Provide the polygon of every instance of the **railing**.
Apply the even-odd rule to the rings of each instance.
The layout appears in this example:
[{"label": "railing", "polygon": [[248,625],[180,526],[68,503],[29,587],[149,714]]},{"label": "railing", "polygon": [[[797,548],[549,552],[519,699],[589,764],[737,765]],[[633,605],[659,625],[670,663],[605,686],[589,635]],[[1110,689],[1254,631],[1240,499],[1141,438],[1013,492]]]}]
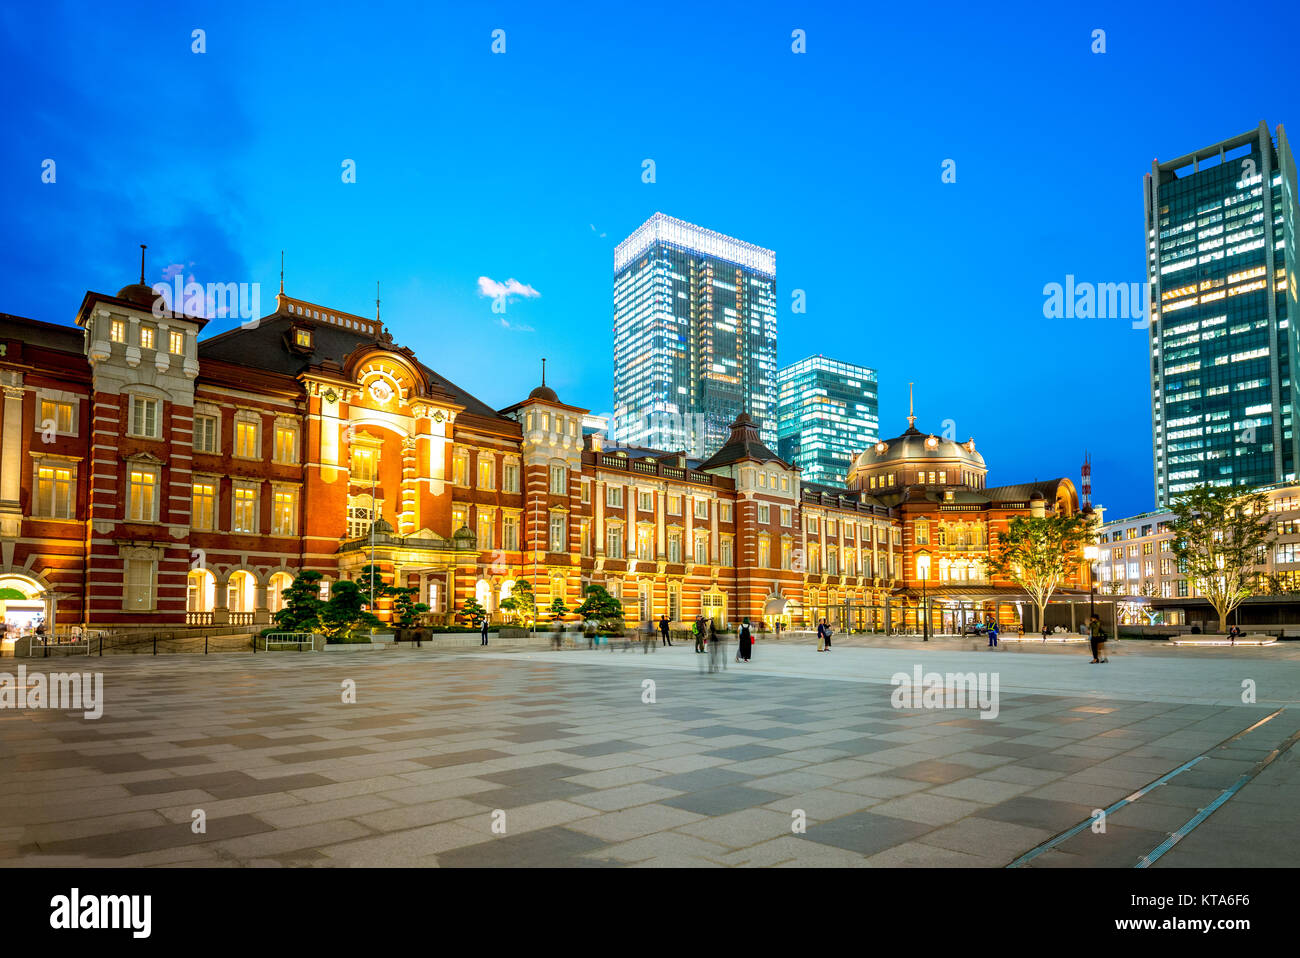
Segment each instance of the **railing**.
[{"label": "railing", "polygon": [[658,463],[639,461],[632,461],[632,470],[653,475],[658,475]]},{"label": "railing", "polygon": [[229,614],[229,620],[231,625],[246,626],[250,626],[254,624],[254,612],[237,612],[231,611]]},{"label": "railing", "polygon": [[201,611],[188,611],[186,614],[186,625],[209,626],[213,624],[214,613],[210,611],[205,612]]},{"label": "railing", "polygon": [[272,632],[265,635],[264,648],[269,649],[274,646],[278,647],[297,646],[298,650],[302,651],[303,645],[307,645],[310,649],[315,650],[313,633],[297,632]]}]

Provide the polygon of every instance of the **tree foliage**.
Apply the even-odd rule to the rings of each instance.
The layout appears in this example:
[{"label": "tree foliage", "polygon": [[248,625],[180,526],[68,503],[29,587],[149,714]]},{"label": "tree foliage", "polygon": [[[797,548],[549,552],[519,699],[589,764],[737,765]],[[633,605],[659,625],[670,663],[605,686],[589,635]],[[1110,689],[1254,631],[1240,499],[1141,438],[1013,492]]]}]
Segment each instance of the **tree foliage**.
[{"label": "tree foliage", "polygon": [[1169,526],[1173,533],[1172,548],[1180,569],[1220,616],[1220,631],[1227,632],[1227,617],[1244,599],[1260,590],[1262,582],[1259,568],[1277,535],[1269,516],[1269,499],[1264,493],[1224,487],[1203,486],[1191,490],[1176,500],[1171,508],[1175,518]]},{"label": "tree foliage", "polygon": [[487,613],[483,606],[479,603],[476,597],[470,596],[464,602],[458,615],[467,621],[472,625],[478,625],[486,618]]},{"label": "tree foliage", "polygon": [[597,584],[589,584],[585,590],[585,601],[574,610],[587,621],[595,621],[602,626],[615,622],[619,625],[623,625],[624,615],[622,603],[608,592],[604,587]]},{"label": "tree foliage", "polygon": [[283,594],[284,608],[274,614],[273,620],[280,629],[292,632],[316,632],[320,627],[320,614],[326,603],[319,598],[322,574],[317,571],[308,570],[299,573],[290,586]]},{"label": "tree foliage", "polygon": [[321,630],[326,636],[328,641],[337,642],[352,638],[363,632],[373,630],[381,625],[380,620],[365,608],[366,596],[356,581],[343,579],[333,583],[330,599],[321,610],[319,617]]},{"label": "tree foliage", "polygon": [[536,615],[536,602],[530,581],[520,577],[513,582],[510,596],[500,601],[500,608],[510,613],[525,624],[532,622]]},{"label": "tree foliage", "polygon": [[1038,610],[1038,627],[1042,629],[1046,605],[1061,583],[1076,574],[1083,559],[1083,547],[1092,540],[1094,520],[1078,513],[1071,515],[1052,514],[1041,517],[1016,517],[1011,520],[1007,532],[1001,536],[996,550],[990,553],[988,567],[994,575],[1012,580],[1024,589]]}]

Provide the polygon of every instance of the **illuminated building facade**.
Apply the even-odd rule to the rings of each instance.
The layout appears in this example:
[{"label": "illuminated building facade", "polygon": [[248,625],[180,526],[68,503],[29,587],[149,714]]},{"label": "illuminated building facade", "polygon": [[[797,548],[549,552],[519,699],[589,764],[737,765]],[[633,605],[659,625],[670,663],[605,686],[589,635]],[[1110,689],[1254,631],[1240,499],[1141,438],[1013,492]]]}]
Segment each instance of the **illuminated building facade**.
[{"label": "illuminated building facade", "polygon": [[781,457],[798,465],[805,481],[826,484],[844,484],[854,455],[877,441],[879,424],[876,370],[816,355],[782,368],[778,371],[778,451]]},{"label": "illuminated building facade", "polygon": [[0,594],[10,617],[108,629],[266,626],[300,570],[316,570],[324,597],[340,578],[356,578],[372,560],[385,581],[417,588],[433,625],[446,624],[473,597],[498,621],[515,582],[526,578],[543,610],[559,597],[572,610],[595,582],[623,601],[629,624],[664,615],[686,623],[702,612],[725,624],[748,618],[803,626],[824,615],[841,628],[915,628],[927,594],[936,628],[981,616],[1012,617],[1016,590],[983,571],[986,553],[1013,515],[1078,508],[1072,484],[1064,479],[988,490],[973,440],[959,445],[915,430],[873,445],[854,459],[846,486],[803,482],[799,468],[772,452],[748,414],[736,415],[718,449],[706,458],[612,442],[590,430],[589,410],[565,403],[544,382],[515,404],[498,410],[456,386],[397,343],[382,322],[281,294],[270,316],[203,338],[205,318],[154,313],[152,290],[133,284],[112,295],[87,292],[73,324],[58,325],[0,313]]},{"label": "illuminated building facade", "polygon": [[1156,504],[1163,509],[1182,492],[1202,484],[1253,486],[1295,479],[1298,444],[1293,419],[1298,387],[1290,362],[1298,355],[1292,318],[1296,318],[1297,184],[1295,163],[1283,128],[1279,124],[1274,141],[1265,123],[1255,130],[1167,162],[1153,161],[1151,173],[1144,177],[1148,273],[1150,291],[1153,442]]},{"label": "illuminated building facade", "polygon": [[621,442],[705,456],[719,448],[729,435],[729,424],[743,412],[753,417],[766,444],[776,446],[776,300],[775,255],[772,251],[657,213],[615,248],[614,272],[614,439]]}]

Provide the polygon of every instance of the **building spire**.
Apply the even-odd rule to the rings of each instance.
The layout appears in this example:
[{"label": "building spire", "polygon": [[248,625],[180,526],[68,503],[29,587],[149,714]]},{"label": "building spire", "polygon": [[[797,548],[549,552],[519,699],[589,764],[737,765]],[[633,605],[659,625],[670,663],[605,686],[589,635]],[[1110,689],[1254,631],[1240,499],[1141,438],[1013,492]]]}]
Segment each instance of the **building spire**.
[{"label": "building spire", "polygon": [[381,301],[379,297],[380,293],[380,285],[379,281],[376,281],[376,323],[382,325],[380,322],[380,303]]},{"label": "building spire", "polygon": [[909,382],[909,413],[908,418],[909,424],[909,428],[914,428],[914,424],[917,418],[914,414],[914,408],[913,385],[915,384]]},{"label": "building spire", "polygon": [[145,283],[145,251],[147,248],[146,244],[140,244],[141,254],[141,271],[139,284],[143,286]]},{"label": "building spire", "polygon": [[542,363],[542,368],[541,385],[545,387],[545,364],[547,360],[544,356],[541,361]]},{"label": "building spire", "polygon": [[280,278],[279,295],[284,296],[284,250],[281,250],[281,261]]}]

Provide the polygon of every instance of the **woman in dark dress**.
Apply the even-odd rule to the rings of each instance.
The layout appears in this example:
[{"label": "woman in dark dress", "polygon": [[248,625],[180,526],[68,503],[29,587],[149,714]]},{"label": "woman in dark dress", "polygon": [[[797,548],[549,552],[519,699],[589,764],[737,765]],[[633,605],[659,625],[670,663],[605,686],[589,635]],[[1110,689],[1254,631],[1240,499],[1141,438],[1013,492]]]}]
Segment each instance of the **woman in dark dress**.
[{"label": "woman in dark dress", "polygon": [[739,641],[738,648],[738,661],[749,662],[751,655],[753,643],[749,619],[745,618],[740,628],[738,637]]}]

